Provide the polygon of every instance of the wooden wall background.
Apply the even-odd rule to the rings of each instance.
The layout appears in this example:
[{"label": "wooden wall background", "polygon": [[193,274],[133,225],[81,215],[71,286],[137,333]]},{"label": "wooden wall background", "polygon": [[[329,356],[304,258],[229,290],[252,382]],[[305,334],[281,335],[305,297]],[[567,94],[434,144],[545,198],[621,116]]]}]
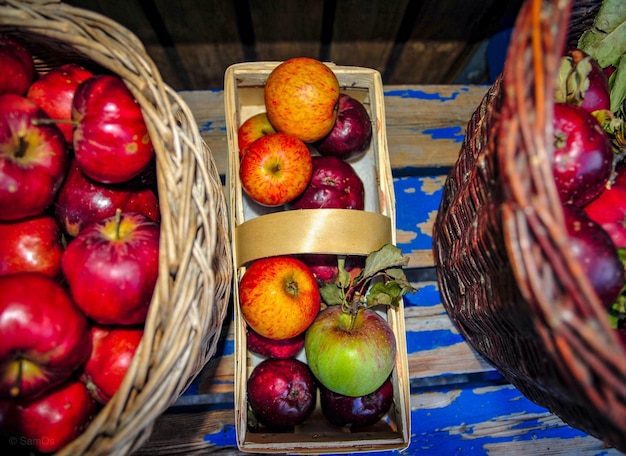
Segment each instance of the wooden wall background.
[{"label": "wooden wall background", "polygon": [[166,82],[176,90],[222,89],[224,71],[230,64],[247,61],[281,60],[300,55],[313,57],[341,65],[354,65],[374,68],[381,72],[384,84],[443,84],[455,82],[474,55],[480,44],[511,22],[519,9],[522,0],[178,0],[67,0],[67,3],[102,13],[130,29],[142,40],[149,54],[158,65]]}]

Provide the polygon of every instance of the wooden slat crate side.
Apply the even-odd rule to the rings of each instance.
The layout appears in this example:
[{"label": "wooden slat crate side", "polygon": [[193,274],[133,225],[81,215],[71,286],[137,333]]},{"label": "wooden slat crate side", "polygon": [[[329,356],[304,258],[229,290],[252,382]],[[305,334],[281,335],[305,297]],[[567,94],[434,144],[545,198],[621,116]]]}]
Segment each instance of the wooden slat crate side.
[{"label": "wooden slat crate side", "polygon": [[405,12],[410,1],[402,0],[390,2],[378,1],[365,2],[357,0],[336,1],[332,38],[329,49],[329,59],[337,64],[361,66],[375,69],[383,75],[390,59],[393,58],[395,41],[401,32],[404,22]]},{"label": "wooden slat crate side", "polygon": [[280,61],[297,56],[304,56],[319,58],[321,46],[320,36],[324,19],[324,1],[292,0],[288,2],[271,2],[260,0],[249,0],[249,7],[255,51],[250,60],[263,61]]},{"label": "wooden slat crate side", "polygon": [[385,84],[404,84],[406,80],[421,84],[449,84],[454,82],[478,47],[479,43],[491,37],[501,26],[510,22],[509,17],[514,16],[521,6],[521,0],[513,0],[506,2],[495,0],[485,0],[472,2],[453,0],[421,2],[419,8],[412,12],[416,17],[409,37],[396,58],[392,61],[384,74]]}]

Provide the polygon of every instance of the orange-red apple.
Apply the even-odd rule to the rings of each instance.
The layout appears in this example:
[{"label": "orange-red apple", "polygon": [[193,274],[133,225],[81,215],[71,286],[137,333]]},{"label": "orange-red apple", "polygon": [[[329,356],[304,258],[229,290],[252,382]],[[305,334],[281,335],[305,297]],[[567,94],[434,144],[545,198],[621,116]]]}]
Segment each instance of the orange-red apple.
[{"label": "orange-red apple", "polygon": [[305,331],[319,314],[321,299],[319,289],[315,278],[307,266],[301,261],[295,258],[286,256],[276,256],[256,260],[248,267],[239,284],[239,305],[244,318],[250,327],[260,335],[272,339],[280,340],[294,337]]},{"label": "orange-red apple", "polygon": [[331,131],[335,124],[338,112],[339,84],[336,76],[328,66],[316,59],[305,57],[296,57],[283,62],[273,69],[267,79],[264,91],[265,106],[269,120],[277,130],[295,135],[305,142],[314,142],[323,138]]},{"label": "orange-red apple", "polygon": [[239,158],[241,159],[247,150],[248,146],[257,139],[268,134],[274,133],[277,131],[270,122],[266,112],[261,112],[252,116],[245,120],[238,130],[238,136]]},{"label": "orange-red apple", "polygon": [[311,154],[306,144],[293,135],[279,132],[260,137],[250,145],[240,164],[240,178],[243,189],[249,197],[259,204],[270,207],[280,206],[292,201],[305,190],[311,179],[313,167]]}]

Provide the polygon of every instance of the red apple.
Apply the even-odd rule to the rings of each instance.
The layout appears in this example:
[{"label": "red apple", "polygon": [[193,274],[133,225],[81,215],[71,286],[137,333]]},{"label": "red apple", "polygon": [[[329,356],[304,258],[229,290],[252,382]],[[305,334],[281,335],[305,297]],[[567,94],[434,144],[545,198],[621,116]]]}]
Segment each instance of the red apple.
[{"label": "red apple", "polygon": [[364,209],[365,192],[363,183],[353,167],[348,163],[336,157],[330,156],[326,157],[320,156],[313,156],[312,161],[313,166],[312,175],[309,184],[303,192],[297,198],[287,205],[289,209],[339,208],[360,210]]},{"label": "red apple", "polygon": [[68,162],[67,145],[62,133],[54,124],[38,124],[37,120],[50,119],[36,104],[24,97],[12,94],[0,95],[0,220],[14,220],[40,214],[51,204],[64,178]]},{"label": "red apple", "polygon": [[85,227],[68,245],[62,257],[62,270],[69,286],[70,293],[76,304],[88,317],[100,324],[135,325],[145,321],[158,275],[159,263],[159,225],[142,214],[134,213],[123,213],[119,210],[117,215]]},{"label": "red apple", "polygon": [[370,394],[377,390],[389,376],[395,364],[396,352],[396,344],[394,334],[388,322],[375,311],[369,308],[360,310],[354,314],[342,311],[342,306],[332,305],[322,311],[306,332],[305,341],[305,350],[307,362],[315,376],[326,388],[343,395],[356,397]]},{"label": "red apple", "polygon": [[160,222],[160,210],[158,198],[151,188],[138,185],[133,185],[131,181],[121,184],[104,184],[89,178],[80,170],[76,161],[72,159],[66,179],[58,192],[55,204],[55,216],[67,234],[74,237],[85,227],[115,215],[117,209],[121,209],[123,213],[130,212],[142,213],[155,222]]},{"label": "red apple", "polygon": [[253,200],[262,205],[271,207],[280,206],[291,201],[303,192],[311,179],[312,167],[312,159],[308,147],[295,136],[280,132],[262,136],[249,145],[246,153],[241,160],[240,169],[240,178],[243,190]]},{"label": "red apple", "polygon": [[75,306],[65,288],[50,278],[38,273],[18,273],[0,277],[0,334],[0,397],[29,398],[42,394],[49,389],[67,380],[88,358],[91,348],[87,318]]},{"label": "red apple", "polygon": [[72,117],[73,121],[77,122],[73,138],[74,153],[80,169],[89,177],[102,183],[119,183],[127,181],[139,175],[149,164],[154,156],[154,151],[140,105],[120,77],[112,75],[97,75],[79,84],[74,95]]},{"label": "red apple", "polygon": [[346,160],[357,157],[366,152],[370,144],[372,135],[372,125],[371,120],[367,111],[362,103],[356,99],[346,94],[339,94],[337,119],[331,132],[314,146],[322,156],[333,156]]},{"label": "red apple", "polygon": [[303,262],[295,258],[287,256],[275,256],[255,260],[246,270],[239,284],[239,304],[243,317],[252,329],[264,337],[279,340],[292,338],[305,331],[319,313],[321,302],[320,292],[315,277]]},{"label": "red apple", "polygon": [[613,169],[613,153],[609,139],[599,123],[590,113],[583,108],[572,104],[564,103],[554,103],[554,127],[555,145],[553,167],[553,171],[558,192],[563,202],[583,206],[601,193],[611,176]]},{"label": "red apple", "polygon": [[320,403],[323,414],[331,423],[337,426],[348,426],[354,431],[375,424],[387,414],[393,402],[393,383],[389,377],[377,390],[364,396],[355,397],[342,395],[334,392],[322,386],[320,388]]},{"label": "red apple", "polygon": [[35,78],[35,71],[34,62],[31,54],[23,44],[16,39],[1,35],[0,38],[0,67],[2,67],[0,74],[0,94],[9,94],[24,95]]},{"label": "red apple", "polygon": [[247,394],[249,405],[256,419],[270,429],[275,430],[285,429],[300,424],[309,417],[315,407],[316,402],[317,386],[314,377],[306,364],[294,358],[283,359],[269,358],[256,365],[247,381]]},{"label": "red apple", "polygon": [[92,352],[84,367],[81,379],[87,386],[93,398],[100,403],[106,404],[118,390],[133,359],[143,335],[143,329],[139,327],[109,326],[92,325],[90,332],[92,345]]},{"label": "red apple", "polygon": [[565,223],[569,237],[569,246],[601,301],[608,309],[612,306],[625,284],[625,277],[624,266],[621,261],[616,247],[609,235],[602,227],[587,216],[583,209],[571,204],[566,204],[563,209],[565,218]]},{"label": "red apple", "polygon": [[0,222],[0,276],[21,272],[39,272],[53,278],[59,278],[61,274],[61,259],[64,247],[61,229],[54,217],[47,215],[41,215],[10,222]]},{"label": "red apple", "polygon": [[301,333],[291,338],[278,340],[268,338],[261,335],[246,325],[246,341],[247,349],[255,353],[268,358],[290,358],[295,356],[304,348],[304,332]]},{"label": "red apple", "polygon": [[78,85],[94,75],[91,71],[75,63],[68,63],[52,69],[31,84],[27,92],[26,96],[34,102],[40,107],[54,120],[62,120],[56,124],[63,133],[68,144],[72,143],[74,126],[71,122],[72,118],[72,106],[74,94]]},{"label": "red apple", "polygon": [[600,195],[583,207],[587,215],[594,221],[602,226],[609,235],[616,246],[622,248],[626,248],[626,168],[622,167],[618,167],[615,171],[615,177],[609,188],[603,190]]},{"label": "red apple", "polygon": [[72,378],[47,393],[43,396],[32,401],[20,401],[10,400],[0,401],[0,429],[9,435],[14,447],[18,444],[44,454],[57,452],[82,434],[97,412],[97,404],[89,394],[84,384],[77,380]]},{"label": "red apple", "polygon": [[267,134],[276,133],[275,129],[269,121],[266,112],[262,112],[252,116],[245,120],[238,130],[238,138],[239,158],[241,159],[247,150],[248,146],[257,139]]}]

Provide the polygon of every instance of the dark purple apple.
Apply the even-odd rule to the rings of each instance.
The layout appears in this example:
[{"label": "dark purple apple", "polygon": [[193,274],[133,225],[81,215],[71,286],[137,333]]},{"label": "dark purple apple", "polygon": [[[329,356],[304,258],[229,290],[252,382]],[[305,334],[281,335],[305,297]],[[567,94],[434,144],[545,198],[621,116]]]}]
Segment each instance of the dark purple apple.
[{"label": "dark purple apple", "polygon": [[393,385],[389,377],[377,390],[372,393],[362,396],[355,397],[342,395],[332,391],[322,386],[320,388],[320,403],[323,414],[331,423],[337,426],[347,426],[354,430],[375,424],[388,412],[393,402]]},{"label": "dark purple apple", "polygon": [[[330,254],[302,254],[297,257],[309,267],[319,284],[321,286],[335,282],[338,274],[338,255]],[[364,266],[365,262],[365,257],[361,256],[346,256],[344,264],[344,269],[354,277],[358,275]]]},{"label": "dark purple apple", "polygon": [[267,358],[279,358],[283,359],[295,357],[304,347],[304,332],[291,338],[277,340],[268,338],[259,334],[247,325],[246,329],[247,341],[247,348],[251,351]]},{"label": "dark purple apple", "polygon": [[335,208],[363,210],[365,193],[363,183],[353,167],[348,163],[336,157],[312,156],[313,167],[311,180],[303,193],[288,205],[288,209],[302,209]]},{"label": "dark purple apple", "polygon": [[324,156],[334,156],[346,160],[360,155],[366,151],[370,144],[372,135],[372,125],[371,120],[367,111],[362,103],[356,99],[346,94],[340,94],[338,102],[338,112],[336,121],[334,126],[330,133],[315,145],[320,154]]},{"label": "dark purple apple", "polygon": [[618,252],[608,233],[588,216],[582,208],[566,203],[563,207],[566,227],[569,235],[569,245],[575,257],[580,264],[602,303],[608,308],[614,303],[625,283],[624,267],[619,257]]},{"label": "dark purple apple", "polygon": [[562,59],[557,79],[555,96],[557,102],[566,102],[580,106],[591,113],[597,110],[610,110],[610,90],[607,76],[596,60],[580,49],[570,49]]},{"label": "dark purple apple", "polygon": [[109,217],[114,216],[118,208],[125,212],[137,212],[145,215],[155,222],[160,222],[160,208],[158,198],[149,182],[142,188],[139,181],[140,177],[122,184],[106,184],[95,181],[87,177],[79,168],[76,160],[71,160],[68,173],[57,195],[55,203],[55,216],[65,232],[74,238],[82,229]]},{"label": "dark purple apple", "polygon": [[605,187],[611,176],[613,169],[613,154],[609,138],[593,115],[581,107],[566,103],[554,103],[554,135],[555,145],[553,167],[553,171],[558,192],[563,202],[583,206],[599,195]]},{"label": "dark purple apple", "polygon": [[303,422],[313,411],[316,403],[317,387],[315,379],[308,366],[304,363],[294,358],[283,359],[273,358],[268,358],[257,365],[253,370],[247,382],[247,393],[249,405],[257,420],[268,428],[275,430],[288,429]]}]

